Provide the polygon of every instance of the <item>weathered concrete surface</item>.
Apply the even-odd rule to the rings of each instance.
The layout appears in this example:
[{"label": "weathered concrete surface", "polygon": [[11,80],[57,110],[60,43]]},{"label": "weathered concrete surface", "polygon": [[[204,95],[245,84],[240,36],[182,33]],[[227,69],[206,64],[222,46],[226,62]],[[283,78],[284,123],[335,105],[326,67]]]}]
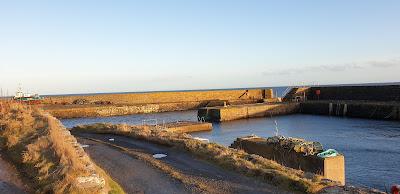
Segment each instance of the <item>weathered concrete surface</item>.
[{"label": "weathered concrete surface", "polygon": [[200,108],[198,111],[198,116],[205,119],[207,121],[218,121],[216,122],[233,120],[260,117],[268,117],[278,115],[290,114],[298,112],[300,105],[299,103],[257,103],[259,104],[239,105],[235,105],[223,107],[223,106],[216,107],[212,107]]},{"label": "weathered concrete surface", "polygon": [[187,110],[196,108],[201,103],[192,103],[188,102],[186,103],[172,103],[156,104],[134,105],[121,105],[91,106],[69,105],[43,106],[43,108],[48,112],[54,116],[58,118],[69,118],[92,117],[101,117],[122,115],[137,114],[158,112],[173,111]]},{"label": "weathered concrete surface", "polygon": [[341,183],[344,185],[345,185],[345,159],[343,155],[338,155],[340,156],[325,158],[323,158],[323,163],[324,161],[323,168],[323,174],[325,178],[340,182]]},{"label": "weathered concrete surface", "polygon": [[182,121],[178,121],[180,122],[166,123],[163,127],[167,128],[166,129],[166,130],[179,133],[187,133],[203,131],[208,131],[212,130],[212,123],[204,122],[200,122]]},{"label": "weathered concrete surface", "polygon": [[400,102],[392,102],[354,101],[307,101],[300,104],[300,113],[307,114],[314,114],[335,116],[356,117],[360,118],[375,119],[396,120],[400,120]]},{"label": "weathered concrete surface", "polygon": [[[86,150],[94,161],[104,169],[129,193],[250,193],[289,193],[279,189],[274,186],[267,184],[258,179],[247,177],[237,173],[222,168],[206,161],[198,159],[189,153],[166,146],[154,144],[149,142],[116,135],[102,134],[76,133],[75,135],[81,137],[79,141],[90,146]],[[173,168],[176,172],[188,177],[191,181],[204,186],[199,190],[193,187],[193,185],[186,185],[179,181],[176,181],[162,170],[156,169],[145,161],[142,161],[118,150],[90,140],[83,139],[84,137],[88,138],[92,138],[141,153],[151,155],[157,153],[164,153],[168,156],[159,160],[162,164]],[[113,142],[108,141],[109,138],[114,138]]]},{"label": "weathered concrete surface", "polygon": [[226,102],[233,105],[238,104],[250,104],[255,103],[259,101],[258,99],[240,99],[238,100],[231,100],[227,101],[219,100],[194,101],[190,102],[178,102],[151,104],[116,105],[112,104],[108,105],[95,105],[91,104],[87,105],[72,105],[68,104],[64,105],[59,104],[47,105],[41,105],[43,109],[47,111],[54,116],[58,118],[69,118],[92,117],[97,117],[114,116],[121,115],[138,114],[147,113],[162,112],[173,111],[190,110],[197,109],[201,107],[220,106],[224,105]]},{"label": "weathered concrete surface", "polygon": [[237,149],[241,149],[248,153],[255,154],[259,155],[265,158],[273,160],[285,166],[290,167],[295,169],[299,169],[304,171],[322,175],[326,178],[335,181],[339,182],[344,185],[345,183],[345,169],[344,156],[339,156],[328,158],[320,158],[315,155],[309,155],[305,156],[303,152],[297,152],[292,149],[289,149],[284,147],[278,143],[272,143],[263,138],[257,137],[253,137],[249,138],[238,138],[230,147]]},{"label": "weathered concrete surface", "polygon": [[307,99],[307,94],[310,89],[308,88],[310,87],[293,87],[295,88],[291,88],[289,92],[284,96],[283,97],[282,101],[286,102],[299,101],[303,101]]}]

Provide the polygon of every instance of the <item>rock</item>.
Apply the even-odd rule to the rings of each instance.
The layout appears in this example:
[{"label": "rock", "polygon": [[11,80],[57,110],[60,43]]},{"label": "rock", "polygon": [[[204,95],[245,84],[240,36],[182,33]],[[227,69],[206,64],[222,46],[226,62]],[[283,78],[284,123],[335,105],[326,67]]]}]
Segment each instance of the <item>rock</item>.
[{"label": "rock", "polygon": [[168,156],[165,154],[154,154],[153,157],[157,159],[163,158]]},{"label": "rock", "polygon": [[375,189],[363,188],[351,186],[331,186],[333,187],[328,187],[319,192],[319,194],[384,194],[386,193]]},{"label": "rock", "polygon": [[96,174],[93,174],[89,176],[85,176],[77,177],[76,180],[77,186],[81,187],[82,188],[99,188],[99,189],[104,187],[105,186],[105,182],[104,178],[103,178]]},{"label": "rock", "polygon": [[94,104],[99,105],[108,105],[113,104],[109,101],[95,101]]},{"label": "rock", "polygon": [[82,105],[89,104],[91,103],[87,100],[85,99],[77,99],[73,101],[72,104]]}]

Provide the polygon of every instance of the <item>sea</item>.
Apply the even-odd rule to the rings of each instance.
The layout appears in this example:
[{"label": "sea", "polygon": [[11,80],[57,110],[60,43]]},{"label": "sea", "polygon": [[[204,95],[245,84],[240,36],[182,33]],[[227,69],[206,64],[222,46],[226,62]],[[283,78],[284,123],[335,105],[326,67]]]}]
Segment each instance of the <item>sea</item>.
[{"label": "sea", "polygon": [[[206,138],[213,142],[228,146],[238,137],[250,135],[256,135],[262,137],[269,137],[275,135],[276,127],[278,128],[278,134],[289,137],[303,138],[307,140],[320,142],[327,149],[332,148],[344,154],[345,158],[346,178],[346,183],[352,185],[379,189],[384,191],[391,185],[400,183],[400,122],[396,121],[387,121],[312,115],[295,114],[294,115],[278,116],[271,118],[255,118],[217,123],[213,123],[213,130],[209,132],[205,132],[191,133],[192,136],[197,137]],[[61,122],[67,127],[71,127],[82,124],[89,124],[103,122],[114,123],[140,124],[144,121],[152,120],[159,123],[183,120],[197,121],[197,111],[179,111],[177,112],[170,112],[132,115],[108,117],[88,118],[62,119]]]},{"label": "sea", "polygon": [[[400,184],[400,122],[396,121],[387,121],[313,115],[294,114],[294,115],[277,116],[270,118],[255,118],[217,123],[213,123],[213,130],[209,132],[204,132],[192,133],[192,136],[206,138],[213,142],[228,146],[233,142],[236,138],[249,135],[256,135],[262,137],[269,137],[275,135],[277,128],[279,135],[291,137],[302,138],[311,141],[316,141],[321,142],[325,149],[333,148],[344,154],[345,158],[346,178],[346,183],[351,185],[379,189],[384,191],[394,184]],[[82,124],[89,124],[102,122],[113,123],[142,124],[143,121],[150,120],[160,123],[165,122],[173,122],[181,120],[197,121],[197,111],[180,111],[176,112],[170,112],[107,117],[64,119],[60,121],[67,127],[71,127]],[[247,89],[273,89],[274,93],[277,97],[282,97],[289,86],[282,87],[244,88]],[[389,83],[338,84],[341,86],[360,86],[383,85],[400,85],[399,81]],[[245,89],[243,88],[230,88],[233,89]],[[217,89],[220,90],[231,90],[229,89]],[[187,90],[175,90],[178,91],[189,91]],[[69,94],[72,95],[83,95],[81,94]],[[328,87],[333,85],[323,85]]]}]

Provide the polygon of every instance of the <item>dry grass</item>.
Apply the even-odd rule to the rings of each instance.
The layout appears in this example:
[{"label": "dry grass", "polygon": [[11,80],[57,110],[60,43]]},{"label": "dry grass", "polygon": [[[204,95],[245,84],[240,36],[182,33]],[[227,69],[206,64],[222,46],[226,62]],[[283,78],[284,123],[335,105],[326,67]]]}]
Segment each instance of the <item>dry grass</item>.
[{"label": "dry grass", "polygon": [[15,163],[26,179],[30,181],[31,187],[39,193],[97,193],[106,192],[104,186],[84,187],[80,186],[76,181],[77,177],[86,177],[97,173],[91,160],[77,144],[76,140],[62,125],[57,119],[42,111],[33,107],[11,102],[0,102],[0,139],[3,146],[9,159]]},{"label": "dry grass", "polygon": [[[257,155],[249,154],[245,152],[213,143],[206,143],[193,139],[189,134],[182,134],[165,131],[154,130],[144,126],[133,126],[106,124],[102,124],[98,124],[78,126],[73,128],[72,130],[98,133],[107,133],[118,134],[146,140],[159,144],[172,146],[189,151],[200,158],[208,160],[221,166],[227,169],[237,171],[247,176],[256,177],[268,183],[279,187],[286,190],[305,193],[315,193],[328,186],[330,186],[335,183],[321,181],[322,177],[317,175],[313,176],[313,178],[309,178],[305,176],[304,172],[290,168],[285,167],[271,160],[266,159]],[[130,126],[130,130],[126,129]]]}]

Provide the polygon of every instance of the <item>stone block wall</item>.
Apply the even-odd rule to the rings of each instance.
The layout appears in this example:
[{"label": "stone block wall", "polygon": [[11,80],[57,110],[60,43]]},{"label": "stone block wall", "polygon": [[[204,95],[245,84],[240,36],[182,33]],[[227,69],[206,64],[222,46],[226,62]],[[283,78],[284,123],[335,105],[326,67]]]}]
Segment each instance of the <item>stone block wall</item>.
[{"label": "stone block wall", "polygon": [[182,121],[184,122],[174,123],[169,123],[165,125],[166,129],[169,131],[180,133],[189,133],[203,131],[211,131],[212,129],[212,125],[211,123],[203,122],[192,122]]},{"label": "stone block wall", "polygon": [[263,157],[268,159],[273,160],[283,165],[291,168],[298,169],[303,171],[321,175],[328,179],[339,182],[344,185],[345,183],[345,165],[344,156],[340,155],[335,157],[327,158],[320,158],[315,155],[311,155],[305,156],[304,153],[299,152],[299,153],[291,149],[284,148],[278,144],[273,144],[266,141],[266,139],[257,137],[251,138],[238,138],[231,146],[232,148],[244,150],[246,152],[252,154],[256,154]]},{"label": "stone block wall", "polygon": [[301,103],[300,108],[300,113],[307,114],[328,115],[333,116],[352,117],[372,119],[396,120],[400,120],[400,103],[390,103],[378,102],[340,101],[309,101]]},{"label": "stone block wall", "polygon": [[[384,86],[342,86],[320,87],[312,87],[308,89],[307,94],[307,100],[352,100],[375,101],[400,101],[400,85],[386,85]],[[317,90],[321,91],[320,92],[320,96],[317,95]]]},{"label": "stone block wall", "polygon": [[198,111],[198,116],[205,119],[207,121],[218,121],[216,122],[234,120],[250,118],[261,117],[268,117],[278,115],[290,114],[298,112],[300,105],[299,103],[281,103],[267,104],[262,103],[258,104],[239,105],[235,106],[220,107],[200,108]]},{"label": "stone block wall", "polygon": [[197,91],[168,92],[158,92],[136,93],[112,94],[81,95],[65,96],[53,96],[47,97],[44,101],[45,104],[72,104],[74,100],[81,99],[91,102],[101,101],[105,101],[110,102],[115,105],[125,105],[142,104],[161,103],[184,102],[193,102],[219,100],[233,101],[242,100],[260,100],[264,98],[271,98],[272,93],[271,89],[263,90],[265,89],[251,89],[247,90],[219,90]]}]

